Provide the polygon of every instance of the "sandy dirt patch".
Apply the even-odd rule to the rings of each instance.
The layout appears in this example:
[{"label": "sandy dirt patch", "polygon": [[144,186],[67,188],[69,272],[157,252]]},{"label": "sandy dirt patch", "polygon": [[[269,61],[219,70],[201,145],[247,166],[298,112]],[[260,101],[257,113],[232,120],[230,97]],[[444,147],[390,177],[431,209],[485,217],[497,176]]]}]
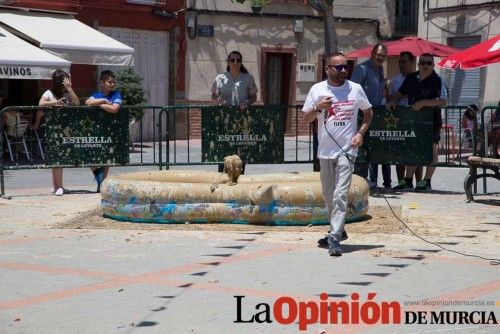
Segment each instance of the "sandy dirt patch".
[{"label": "sandy dirt patch", "polygon": [[[175,230],[198,231],[243,231],[288,232],[323,232],[327,229],[327,225],[321,226],[276,226],[254,225],[205,223],[201,224],[190,223],[176,224],[133,223],[118,221],[103,217],[100,208],[95,208],[86,211],[69,220],[55,224],[52,228],[67,229],[99,229],[132,230]],[[355,233],[401,233],[401,227],[387,207],[371,207],[368,212],[366,219],[348,224],[348,231]],[[401,215],[401,207],[394,207],[396,214]]]}]

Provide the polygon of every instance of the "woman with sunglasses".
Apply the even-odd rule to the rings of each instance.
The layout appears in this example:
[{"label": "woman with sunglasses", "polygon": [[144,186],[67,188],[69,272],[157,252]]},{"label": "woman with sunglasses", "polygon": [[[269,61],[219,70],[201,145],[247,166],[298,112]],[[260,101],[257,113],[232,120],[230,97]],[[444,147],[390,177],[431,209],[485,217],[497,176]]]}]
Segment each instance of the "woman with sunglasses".
[{"label": "woman with sunglasses", "polygon": [[238,106],[243,109],[255,102],[257,98],[257,88],[253,76],[248,71],[242,63],[242,56],[240,52],[236,51],[233,51],[228,55],[227,62],[226,72],[219,74],[215,79],[211,89],[212,95],[212,100],[216,102],[219,105],[234,106]]},{"label": "woman with sunglasses", "polygon": [[[219,105],[234,106],[238,106],[243,110],[256,101],[257,97],[257,87],[253,77],[248,71],[242,63],[242,56],[240,52],[236,51],[233,51],[228,55],[227,62],[226,72],[218,75],[215,79],[211,89],[212,95],[212,100],[216,102]],[[223,172],[224,168],[223,164],[218,164],[218,172]],[[245,162],[243,162],[241,174],[244,174],[245,168]]]}]

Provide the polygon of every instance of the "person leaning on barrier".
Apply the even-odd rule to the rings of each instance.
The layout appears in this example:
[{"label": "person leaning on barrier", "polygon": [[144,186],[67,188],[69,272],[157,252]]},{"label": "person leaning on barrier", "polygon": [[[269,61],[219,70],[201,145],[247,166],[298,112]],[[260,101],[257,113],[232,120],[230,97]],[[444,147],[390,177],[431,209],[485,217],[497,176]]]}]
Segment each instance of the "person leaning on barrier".
[{"label": "person leaning on barrier", "polygon": [[[363,136],[368,130],[373,114],[368,98],[360,85],[346,79],[348,68],[347,59],[342,53],[338,52],[325,57],[325,71],[327,75],[327,80],[315,84],[311,88],[304,103],[304,122],[311,123],[317,118],[319,123],[318,136],[319,141],[318,154],[320,161],[320,177],[322,188],[322,192],[330,223],[330,230],[326,238],[330,256],[339,256],[343,254],[339,242],[348,237],[344,232],[344,224],[347,208],[347,196],[350,186],[358,149],[363,143]],[[359,130],[357,124],[358,109],[363,110],[363,120]],[[324,239],[319,239],[320,246]]]},{"label": "person leaning on barrier", "polygon": [[[238,51],[233,51],[228,54],[226,72],[217,75],[211,88],[212,99],[217,105],[234,106],[238,106],[243,109],[254,103],[257,98],[257,94],[258,90],[253,77],[248,71],[243,64],[243,59],[242,54]],[[223,172],[223,164],[218,164],[218,172]],[[243,169],[242,174],[244,174],[245,164],[243,161]]]},{"label": "person leaning on barrier", "polygon": [[[101,72],[99,82],[99,91],[94,93],[84,102],[88,106],[97,106],[109,113],[119,113],[122,103],[121,93],[117,90],[115,90],[116,81],[114,72],[107,70]],[[92,167],[91,169],[95,177],[97,184],[97,192],[100,192],[101,184],[107,176],[109,171],[109,165],[104,167]]]},{"label": "person leaning on barrier", "polygon": [[497,109],[493,112],[488,129],[488,138],[489,148],[491,151],[491,157],[495,158],[499,158],[498,147],[500,143],[500,102],[499,100]]},{"label": "person leaning on barrier", "polygon": [[[390,85],[388,102],[392,99],[401,86],[407,76],[415,71],[415,62],[416,58],[410,51],[404,51],[399,54],[398,64],[400,73],[393,78]],[[396,171],[398,182],[396,186],[392,188],[395,191],[402,191],[407,189],[405,179],[406,165],[396,165]],[[422,166],[418,166],[415,172],[415,176],[416,182],[420,182],[422,179]],[[405,96],[399,101],[398,105],[403,106],[408,106],[408,100]]]},{"label": "person leaning on barrier", "polygon": [[[80,103],[78,98],[73,89],[69,74],[62,70],[59,69],[54,71],[52,78],[52,86],[50,90],[46,90],[39,100],[39,106],[46,107],[59,107],[71,105],[76,107]],[[63,172],[62,168],[52,168],[52,182],[54,195],[61,196],[64,194],[63,179]],[[35,115],[35,121],[32,125],[32,129],[37,129],[40,125],[43,114],[43,111],[38,111]]]},{"label": "person leaning on barrier", "polygon": [[[355,67],[351,77],[351,81],[360,84],[367,96],[370,103],[375,106],[384,105],[384,91],[386,87],[386,80],[384,79],[383,64],[387,57],[387,47],[382,44],[376,44],[372,49],[370,59],[359,64]],[[358,163],[355,173],[365,178],[369,175],[369,183],[370,187],[377,187],[378,179],[378,163]],[[381,164],[383,179],[383,185],[386,189],[391,187],[391,166],[388,164]]]},{"label": "person leaning on barrier", "polygon": [[[470,144],[470,147],[473,147],[474,143],[473,135],[474,133],[474,124],[477,124],[477,114],[479,110],[478,106],[474,104],[468,105],[466,110],[462,116],[461,121],[461,127],[464,136],[462,140],[464,142]],[[462,143],[459,144],[462,146]]]},{"label": "person leaning on barrier", "polygon": [[[426,107],[432,108],[433,112],[433,128],[432,132],[433,152],[433,164],[437,163],[438,159],[438,146],[440,139],[440,134],[442,123],[441,112],[441,108],[447,105],[447,93],[446,86],[443,79],[434,71],[434,58],[432,54],[424,53],[419,57],[418,67],[418,71],[411,74],[406,77],[402,85],[387,105],[388,110],[394,110],[398,102],[406,95],[409,103],[414,111],[419,111]],[[431,179],[435,169],[434,165],[426,166],[426,170],[424,179],[416,184],[415,191],[420,192],[432,190]],[[417,166],[408,166],[406,171],[405,182],[408,190],[413,189],[412,179]]]}]

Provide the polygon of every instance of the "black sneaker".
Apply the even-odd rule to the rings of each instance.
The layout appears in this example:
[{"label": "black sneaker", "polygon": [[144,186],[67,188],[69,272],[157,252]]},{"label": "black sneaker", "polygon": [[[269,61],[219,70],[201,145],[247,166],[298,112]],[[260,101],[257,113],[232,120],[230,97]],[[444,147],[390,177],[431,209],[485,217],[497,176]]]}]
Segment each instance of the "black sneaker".
[{"label": "black sneaker", "polygon": [[399,181],[397,186],[393,187],[392,190],[395,191],[403,192],[404,191],[413,191],[414,189],[412,184],[405,183],[407,182],[403,180],[404,181]]},{"label": "black sneaker", "polygon": [[332,238],[331,237],[328,241],[328,251],[330,256],[342,256],[342,251],[340,247],[340,243]]},{"label": "black sneaker", "polygon": [[431,184],[426,180],[425,179],[423,180],[418,182],[415,188],[415,192],[428,192],[432,190]]},{"label": "black sneaker", "polygon": [[[328,247],[328,234],[326,234],[325,237],[318,239],[318,247],[320,247],[324,248]],[[343,230],[342,234],[341,241],[344,241],[348,239],[348,236],[345,230]]]}]

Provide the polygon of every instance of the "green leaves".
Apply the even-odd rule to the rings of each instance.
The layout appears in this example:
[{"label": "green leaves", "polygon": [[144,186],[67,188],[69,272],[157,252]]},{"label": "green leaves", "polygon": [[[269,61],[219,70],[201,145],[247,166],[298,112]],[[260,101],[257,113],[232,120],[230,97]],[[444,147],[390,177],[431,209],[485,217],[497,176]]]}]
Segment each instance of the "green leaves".
[{"label": "green leaves", "polygon": [[[142,105],[146,103],[145,92],[141,85],[142,79],[135,71],[132,67],[127,67],[117,71],[117,88],[121,93],[124,104],[128,106],[135,105]],[[130,108],[129,111],[129,115],[137,120],[141,119],[143,115],[143,110]]]}]

